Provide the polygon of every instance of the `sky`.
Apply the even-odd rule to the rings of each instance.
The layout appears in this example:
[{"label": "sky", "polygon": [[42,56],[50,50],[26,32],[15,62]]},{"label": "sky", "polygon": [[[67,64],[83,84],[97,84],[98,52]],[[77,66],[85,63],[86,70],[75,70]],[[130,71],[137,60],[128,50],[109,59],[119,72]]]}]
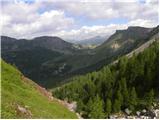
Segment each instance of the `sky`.
[{"label": "sky", "polygon": [[123,29],[127,29],[128,25],[129,26],[156,27],[159,23],[158,18],[158,0],[93,0],[77,0],[1,0],[1,10],[0,17],[1,35],[4,35],[16,38],[22,38],[31,39],[35,37],[42,36],[57,36],[62,38],[66,40],[81,40],[91,38],[97,36],[105,36],[107,37],[114,33],[116,30]]}]

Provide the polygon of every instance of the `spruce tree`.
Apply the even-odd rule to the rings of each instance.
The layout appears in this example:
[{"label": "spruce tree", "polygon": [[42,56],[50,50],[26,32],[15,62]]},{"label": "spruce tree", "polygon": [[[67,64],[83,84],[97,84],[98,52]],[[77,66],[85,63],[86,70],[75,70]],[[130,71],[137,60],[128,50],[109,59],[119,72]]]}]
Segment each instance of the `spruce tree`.
[{"label": "spruce tree", "polygon": [[108,117],[110,115],[112,108],[112,104],[110,99],[107,99],[106,102],[105,110]]},{"label": "spruce tree", "polygon": [[132,87],[130,94],[129,107],[131,110],[134,110],[135,106],[136,108],[137,102],[137,94],[135,88],[136,87]]},{"label": "spruce tree", "polygon": [[154,101],[154,92],[152,88],[149,93],[147,93],[146,97],[145,97],[147,102],[147,106],[149,109]]},{"label": "spruce tree", "polygon": [[88,109],[88,116],[89,118],[93,118],[97,119],[101,118],[101,119],[105,117],[103,107],[103,102],[98,95],[94,98],[92,99],[94,100],[90,99],[87,105]]},{"label": "spruce tree", "polygon": [[118,112],[121,110],[121,104],[119,100],[117,99],[115,99],[113,106],[112,110],[113,108],[113,112],[117,113]]},{"label": "spruce tree", "polygon": [[128,90],[126,80],[127,79],[123,78],[121,80],[121,85],[122,89],[121,92],[122,90],[123,101],[124,107],[127,107],[128,106],[129,98]]},{"label": "spruce tree", "polygon": [[79,100],[77,103],[77,106],[76,111],[79,112],[83,110],[84,106],[83,102],[81,101],[83,100]]},{"label": "spruce tree", "polygon": [[121,105],[123,104],[123,97],[120,90],[118,88],[116,95],[117,101],[118,99]]}]

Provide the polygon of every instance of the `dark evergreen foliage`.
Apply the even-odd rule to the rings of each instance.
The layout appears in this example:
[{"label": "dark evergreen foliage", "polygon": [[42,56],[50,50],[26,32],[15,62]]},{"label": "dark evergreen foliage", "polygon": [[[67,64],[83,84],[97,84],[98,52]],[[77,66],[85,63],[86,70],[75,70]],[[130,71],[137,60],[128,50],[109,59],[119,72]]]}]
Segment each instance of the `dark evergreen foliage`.
[{"label": "dark evergreen foliage", "polygon": [[130,58],[122,57],[117,64],[109,65],[97,72],[93,72],[88,74],[84,76],[78,76],[73,78],[73,82],[67,84],[59,88],[54,91],[53,95],[61,99],[67,99],[70,101],[77,101],[78,106],[77,111],[82,113],[83,117],[88,118],[103,118],[108,117],[109,114],[116,112],[123,111],[126,107],[133,111],[139,109],[142,104],[146,108],[152,105],[153,101],[158,98],[159,66],[159,55],[158,42],[154,42],[151,46],[138,55],[134,55]]}]

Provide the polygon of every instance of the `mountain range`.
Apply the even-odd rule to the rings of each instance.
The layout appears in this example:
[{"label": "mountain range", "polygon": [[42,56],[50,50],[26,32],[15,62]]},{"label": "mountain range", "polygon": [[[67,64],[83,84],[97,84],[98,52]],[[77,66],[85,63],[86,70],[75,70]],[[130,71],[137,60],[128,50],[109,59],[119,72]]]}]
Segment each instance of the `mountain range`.
[{"label": "mountain range", "polygon": [[119,57],[129,53],[151,39],[153,37],[157,40],[159,31],[158,30],[159,26],[158,26],[154,28],[134,27],[129,27],[124,30],[118,30],[101,44],[97,47],[93,49],[87,49],[75,44],[67,42],[58,37],[53,37],[47,36],[37,37],[33,39],[29,40],[25,39],[18,39],[12,38],[5,36],[1,36],[2,54],[2,58],[9,63],[16,65],[24,75],[28,77],[39,84],[47,88],[52,88],[58,85],[65,83],[71,76],[78,75],[97,70],[117,59]]},{"label": "mountain range", "polygon": [[62,52],[62,53],[65,52],[70,52],[76,50],[72,44],[65,41],[58,37],[51,37],[47,36],[37,37],[33,39],[29,40],[23,39],[18,39],[12,38],[5,36],[1,36],[1,40],[3,44],[2,51],[15,51],[30,50],[36,48],[49,49],[47,50]]},{"label": "mountain range", "polygon": [[96,36],[94,37],[82,40],[75,41],[74,43],[76,43],[82,45],[93,45],[97,46],[101,44],[105,41],[106,41],[107,36],[106,38],[106,36],[101,37],[103,36]]}]

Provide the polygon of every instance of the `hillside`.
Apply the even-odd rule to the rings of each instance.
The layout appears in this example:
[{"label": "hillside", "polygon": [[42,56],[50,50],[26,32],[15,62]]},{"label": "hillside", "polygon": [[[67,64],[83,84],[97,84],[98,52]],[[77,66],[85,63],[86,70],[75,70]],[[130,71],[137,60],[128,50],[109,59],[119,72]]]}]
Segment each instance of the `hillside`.
[{"label": "hillside", "polygon": [[[144,44],[139,47],[135,49],[129,53],[124,56],[127,56],[129,58],[133,56],[134,55],[136,55],[144,51],[144,49],[148,48],[152,43],[159,39],[158,37],[159,37],[157,33],[156,35],[151,37],[149,41],[145,42]],[[118,62],[118,60],[115,61],[110,64],[114,64]]]},{"label": "hillside", "polygon": [[27,78],[23,76],[23,74],[14,67],[1,60],[2,69],[1,76],[2,80],[1,81],[1,118],[5,119],[10,118],[37,118],[77,118],[76,114],[70,111],[63,105],[56,100],[52,98],[51,94],[49,93],[43,88],[38,85]]},{"label": "hillside", "polygon": [[[133,27],[129,27],[128,29],[122,30],[118,30],[112,35],[102,44],[94,49],[90,50],[88,50],[88,55],[79,57],[80,58],[75,59],[75,56],[74,59],[73,57],[74,61],[77,61],[75,65],[77,65],[81,66],[81,68],[74,70],[73,73],[78,74],[80,73],[83,74],[87,72],[91,72],[92,71],[101,69],[104,65],[110,64],[112,61],[116,60],[120,57],[131,52],[139,47],[148,41],[152,40],[150,39],[155,39],[155,40],[159,39],[159,35],[158,37],[159,31],[159,26],[158,26],[154,28]],[[72,58],[69,59],[71,62]],[[83,65],[85,67],[82,67]],[[81,63],[78,63],[79,62]]]},{"label": "hillside", "polygon": [[[159,108],[158,104],[159,92],[159,43],[160,42],[156,41],[144,49],[144,51],[138,54],[134,54],[129,58],[125,57],[121,57],[116,64],[112,64],[105,66],[101,69],[99,71],[95,71],[82,76],[77,76],[72,78],[72,82],[69,83],[57,88],[53,90],[53,95],[60,99],[64,99],[70,101],[77,101],[77,111],[85,118],[95,118],[99,119],[100,118],[109,118],[113,115],[117,116],[118,115],[122,118],[140,118],[141,115],[151,119],[159,117],[155,113],[155,109]],[[143,112],[144,108],[146,111],[145,115]],[[139,112],[139,115],[136,113]]]},{"label": "hillside", "polygon": [[[148,39],[149,41],[148,36],[148,35],[152,30],[152,28],[135,27],[133,27],[131,26],[124,30],[116,30],[116,32],[108,38],[109,39],[102,44],[103,45],[98,46],[95,50],[96,53],[102,55],[102,53],[105,59],[105,57],[109,58],[113,56],[110,54],[114,54],[114,57],[118,56],[123,53],[124,54],[125,52],[125,54],[131,51],[137,47],[141,45],[147,41]],[[107,52],[104,52],[105,51]]]},{"label": "hillside", "polygon": [[[65,41],[60,38],[56,37],[51,37],[47,36],[37,37],[31,40],[23,39],[17,39],[5,36],[1,36],[2,52],[2,58],[9,63],[16,65],[21,72],[26,76],[30,78],[34,81],[44,86],[46,84],[46,80],[49,80],[44,76],[47,76],[46,73],[49,73],[50,69],[51,68],[46,68],[44,64],[48,62],[49,60],[56,61],[61,58],[65,58],[66,56],[74,54],[74,53],[79,51],[74,45]],[[52,68],[54,71],[52,75],[52,79],[54,75],[55,77],[56,75],[56,73],[54,74],[55,70],[64,64],[60,64],[56,66],[55,66]],[[43,73],[45,74],[41,74],[42,73]]]}]

